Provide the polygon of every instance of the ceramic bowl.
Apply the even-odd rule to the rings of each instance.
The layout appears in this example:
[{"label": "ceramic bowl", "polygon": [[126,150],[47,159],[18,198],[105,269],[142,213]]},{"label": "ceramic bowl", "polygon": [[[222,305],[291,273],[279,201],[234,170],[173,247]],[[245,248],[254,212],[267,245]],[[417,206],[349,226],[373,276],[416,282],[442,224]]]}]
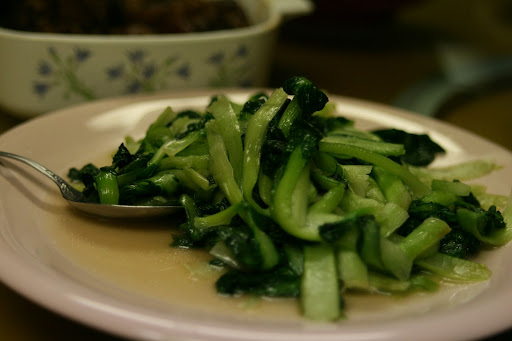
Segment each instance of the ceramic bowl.
[{"label": "ceramic bowl", "polygon": [[269,71],[272,49],[282,14],[274,2],[263,0],[238,0],[252,23],[249,27],[218,31],[195,33],[127,36],[58,34],[23,32],[0,28],[0,69],[2,73],[0,80],[0,108],[20,118],[30,118],[49,111],[86,101],[107,97],[139,93],[149,93],[162,90],[219,87],[265,86]]}]

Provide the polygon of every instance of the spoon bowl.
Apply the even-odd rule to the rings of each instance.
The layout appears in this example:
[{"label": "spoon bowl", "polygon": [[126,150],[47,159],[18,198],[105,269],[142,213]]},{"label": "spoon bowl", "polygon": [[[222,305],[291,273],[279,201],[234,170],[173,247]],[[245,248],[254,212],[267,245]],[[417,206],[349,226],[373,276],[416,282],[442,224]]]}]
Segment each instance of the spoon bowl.
[{"label": "spoon bowl", "polygon": [[146,218],[170,215],[182,210],[182,206],[142,206],[120,205],[110,205],[87,202],[84,196],[80,191],[76,189],[54,172],[35,161],[19,155],[7,152],[0,151],[0,156],[25,163],[49,178],[58,186],[64,199],[76,210],[92,215],[105,218],[121,218],[125,219],[136,218]]}]

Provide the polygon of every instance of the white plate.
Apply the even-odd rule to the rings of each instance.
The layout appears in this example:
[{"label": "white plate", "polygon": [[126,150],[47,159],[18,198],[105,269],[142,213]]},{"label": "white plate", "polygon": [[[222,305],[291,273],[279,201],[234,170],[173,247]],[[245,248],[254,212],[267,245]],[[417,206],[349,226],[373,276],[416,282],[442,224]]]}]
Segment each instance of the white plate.
[{"label": "white plate", "polygon": [[[260,318],[255,320],[230,315],[214,314],[147,299],[126,289],[106,284],[56,250],[47,235],[46,217],[58,217],[66,207],[63,203],[54,184],[23,166],[1,160],[9,165],[0,169],[0,279],[15,290],[46,308],[96,328],[129,338],[155,340],[317,340],[453,340],[478,338],[499,332],[512,326],[512,248],[508,246],[484,253],[480,258],[494,273],[489,283],[467,286],[468,290],[446,291],[402,304],[398,312],[394,305],[380,307],[380,311],[367,307],[347,320],[331,324],[319,324],[297,319]],[[141,136],[149,124],[164,107],[169,105],[177,110],[206,106],[212,93],[195,93],[109,99],[66,109],[31,120],[0,136],[0,149],[28,156],[63,174],[68,168],[99,157],[116,148],[125,135]],[[447,149],[447,155],[436,161],[439,166],[476,158],[490,158],[498,161],[504,168],[479,180],[493,193],[507,195],[512,187],[512,153],[481,138],[435,120],[380,105],[341,97],[331,96],[341,114],[356,121],[358,127],[367,128],[391,126],[417,133],[426,132]],[[237,90],[228,92],[233,100],[242,102],[254,91]],[[67,228],[73,229],[73,219],[66,221]]]}]

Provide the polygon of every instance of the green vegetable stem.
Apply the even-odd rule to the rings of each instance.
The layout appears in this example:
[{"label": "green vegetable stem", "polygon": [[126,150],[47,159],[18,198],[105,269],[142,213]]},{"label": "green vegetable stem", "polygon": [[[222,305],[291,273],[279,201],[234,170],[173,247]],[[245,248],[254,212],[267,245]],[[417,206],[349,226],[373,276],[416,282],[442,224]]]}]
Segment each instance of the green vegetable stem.
[{"label": "green vegetable stem", "polygon": [[296,298],[298,310],[309,320],[334,321],[350,314],[350,306],[344,307],[344,298],[352,292],[389,295],[442,290],[442,282],[447,280],[461,284],[489,279],[492,271],[478,261],[479,251],[507,244],[512,238],[512,199],[488,194],[480,187],[461,182],[490,173],[499,166],[491,162],[479,160],[443,168],[430,167],[437,156],[447,152],[426,134],[414,134],[390,127],[371,132],[354,129],[354,120],[337,116],[334,103],[329,102],[326,94],[306,78],[297,76],[286,81],[283,86],[270,93],[256,93],[244,103],[234,103],[225,95],[214,96],[205,110],[186,110],[179,112],[167,107],[151,124],[142,138],[127,137],[113,156],[112,164],[101,168],[88,164],[81,169],[72,168],[68,174],[90,201],[106,204],[137,205],[177,204],[184,207],[185,217],[173,231],[173,247],[202,249],[210,254],[212,266],[223,268],[215,286],[219,294]]}]

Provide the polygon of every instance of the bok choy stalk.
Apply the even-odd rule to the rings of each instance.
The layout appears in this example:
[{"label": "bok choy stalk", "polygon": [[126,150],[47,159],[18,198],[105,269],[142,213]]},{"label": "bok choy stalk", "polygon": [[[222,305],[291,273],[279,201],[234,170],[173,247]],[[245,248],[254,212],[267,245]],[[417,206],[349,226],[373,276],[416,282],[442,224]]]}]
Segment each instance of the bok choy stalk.
[{"label": "bok choy stalk", "polygon": [[492,273],[485,265],[475,262],[481,249],[504,245],[512,240],[512,199],[488,195],[478,187],[460,182],[489,173],[498,167],[493,163],[478,161],[441,169],[430,168],[429,163],[445,150],[424,134],[413,134],[392,128],[372,132],[355,129],[353,120],[337,116],[325,93],[304,77],[293,77],[269,94],[256,93],[244,103],[235,103],[223,95],[214,96],[205,110],[176,112],[167,107],[139,140],[129,136],[114,155],[112,165],[100,169],[90,164],[70,171],[70,177],[81,184],[85,194],[93,201],[125,204],[178,202],[185,208],[186,219],[173,233],[173,247],[205,249],[212,256],[212,264],[226,269],[216,283],[216,290],[223,295],[248,295],[297,298],[304,316],[310,319],[332,321],[344,316],[344,296],[352,291],[386,294],[438,290],[440,278],[461,283],[488,280]]}]

